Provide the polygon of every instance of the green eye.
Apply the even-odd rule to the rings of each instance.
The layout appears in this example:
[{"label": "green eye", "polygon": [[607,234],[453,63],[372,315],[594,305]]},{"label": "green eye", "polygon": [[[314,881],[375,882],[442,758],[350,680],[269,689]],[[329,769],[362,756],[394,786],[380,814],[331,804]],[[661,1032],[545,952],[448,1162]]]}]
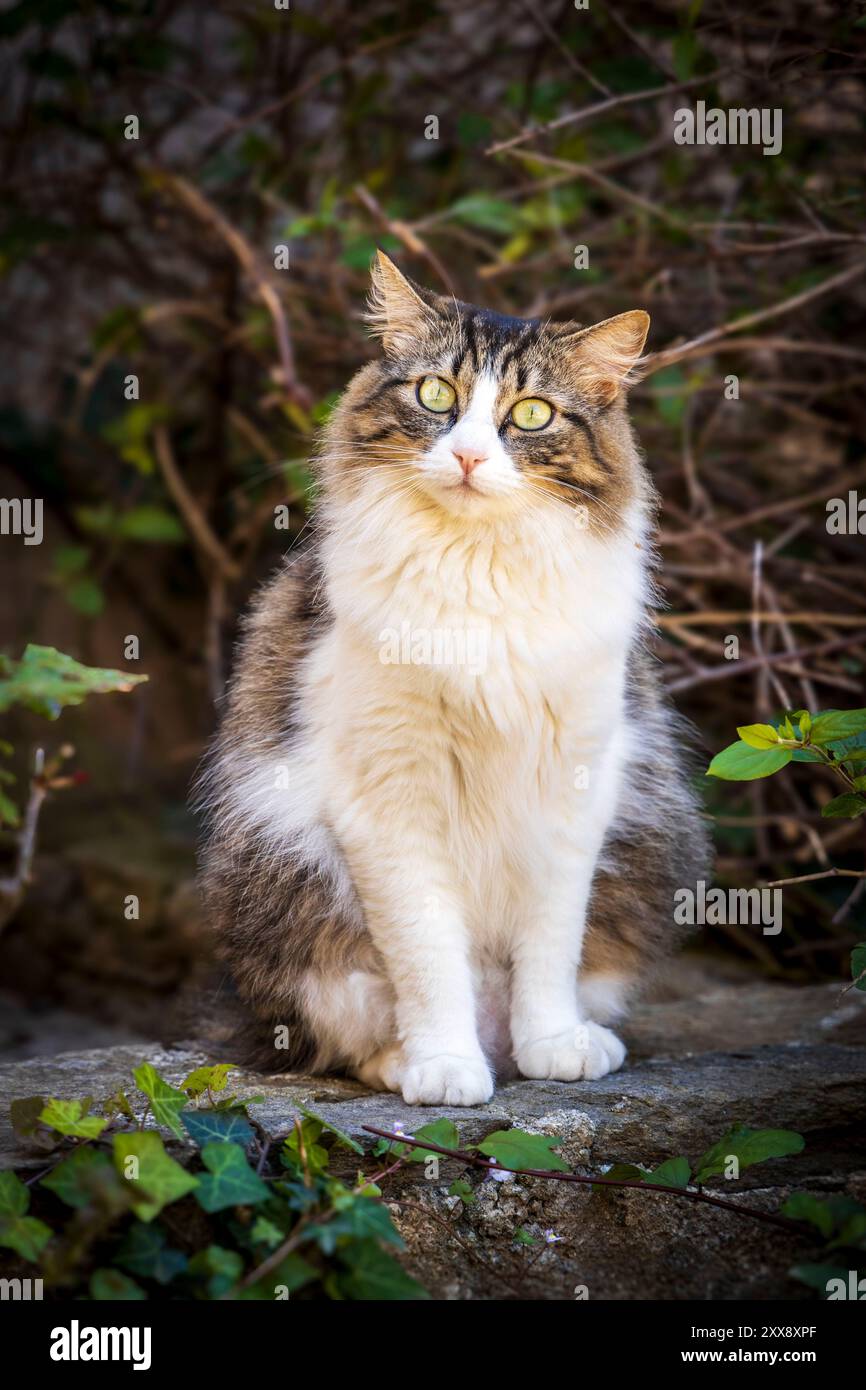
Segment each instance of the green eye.
[{"label": "green eye", "polygon": [[453,407],[456,398],[456,394],[452,386],[441,378],[434,376],[426,376],[419,384],[417,388],[418,401],[429,410],[438,413],[445,413]]},{"label": "green eye", "polygon": [[526,398],[519,401],[511,408],[511,418],[515,425],[522,430],[531,431],[543,428],[550,420],[553,414],[552,407],[544,400],[537,398]]}]

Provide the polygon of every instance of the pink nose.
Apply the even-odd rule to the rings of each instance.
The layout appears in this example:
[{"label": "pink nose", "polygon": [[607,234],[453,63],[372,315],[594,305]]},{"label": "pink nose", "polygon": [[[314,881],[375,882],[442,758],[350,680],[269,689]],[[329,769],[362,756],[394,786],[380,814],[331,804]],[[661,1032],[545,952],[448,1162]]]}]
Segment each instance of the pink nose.
[{"label": "pink nose", "polygon": [[460,465],[464,475],[467,478],[477,466],[486,460],[487,455],[477,451],[467,448],[459,450],[453,450],[454,455]]}]

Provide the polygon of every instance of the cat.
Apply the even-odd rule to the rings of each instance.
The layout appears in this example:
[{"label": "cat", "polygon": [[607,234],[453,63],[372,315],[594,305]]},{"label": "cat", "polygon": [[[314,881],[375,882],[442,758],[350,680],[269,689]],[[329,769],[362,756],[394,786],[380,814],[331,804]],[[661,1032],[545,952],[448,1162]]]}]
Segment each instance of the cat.
[{"label": "cat", "polygon": [[281,1070],[343,1070],[375,1089],[400,1092],[407,1104],[478,1105],[490,1100],[496,1078],[598,1079],[622,1065],[625,1047],[611,1028],[674,942],[673,892],[703,873],[707,846],[699,806],[683,763],[684,730],[665,701],[655,663],[644,648],[655,594],[651,537],[657,498],[633,439],[624,398],[648,331],[648,314],[636,309],[590,327],[505,317],[422,289],[380,252],[373,268],[369,320],[384,352],[355,375],[330,418],[315,465],[320,489],[313,541],[261,589],[246,619],[221,727],[202,786],[209,822],[201,879],[225,959],[262,1033],[260,1064]]}]

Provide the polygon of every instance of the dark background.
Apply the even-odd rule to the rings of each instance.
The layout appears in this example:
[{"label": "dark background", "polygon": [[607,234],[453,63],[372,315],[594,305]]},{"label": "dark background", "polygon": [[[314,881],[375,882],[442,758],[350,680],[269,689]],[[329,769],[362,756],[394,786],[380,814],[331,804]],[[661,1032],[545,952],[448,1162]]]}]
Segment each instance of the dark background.
[{"label": "dark background", "polygon": [[[864,705],[864,537],[827,534],[826,501],[866,482],[863,460],[866,276],[863,175],[865,46],[862,6],[830,3],[574,4],[513,0],[407,3],[294,0],[288,12],[265,3],[161,4],[31,0],[2,7],[2,364],[0,368],[0,495],[44,498],[47,530],[41,547],[0,536],[2,651],[17,658],[28,640],[56,646],[85,662],[148,673],[149,683],[128,695],[95,696],[51,725],[29,713],[2,717],[23,802],[32,748],[73,742],[79,784],[54,794],[43,811],[34,886],[0,940],[1,1044],[18,1054],[160,1029],[177,988],[206,961],[209,941],[193,887],[195,824],[186,804],[189,781],[215,722],[239,610],[308,520],[311,442],[347,378],[374,350],[360,320],[373,250],[383,245],[416,280],[506,312],[592,322],[640,306],[653,316],[645,381],[632,392],[633,415],[664,505],[661,527],[667,602],[656,644],[671,692],[698,728],[707,756],[735,738],[735,727],[789,709]],[[824,772],[798,764],[766,783],[702,783],[715,830],[720,883],[740,887],[837,865],[862,869],[863,821],[821,822],[820,808],[835,792]],[[701,948],[793,981],[847,974],[850,947],[866,930],[866,905],[841,878],[787,888],[782,936],[737,926],[705,929]],[[673,111],[695,102],[783,109],[784,148],[677,146]],[[290,534],[274,528],[274,506],[290,503]],[[123,918],[126,894],[141,896],[140,920]],[[126,635],[139,636],[140,661],[124,662]],[[724,660],[726,635],[740,637],[740,661]],[[123,398],[128,374],[139,377],[140,400]],[[737,374],[740,399],[725,400],[725,376]],[[289,246],[289,270],[273,268],[278,244]],[[574,269],[575,246],[589,247],[589,269]],[[123,138],[128,116],[138,117],[139,139]]]}]

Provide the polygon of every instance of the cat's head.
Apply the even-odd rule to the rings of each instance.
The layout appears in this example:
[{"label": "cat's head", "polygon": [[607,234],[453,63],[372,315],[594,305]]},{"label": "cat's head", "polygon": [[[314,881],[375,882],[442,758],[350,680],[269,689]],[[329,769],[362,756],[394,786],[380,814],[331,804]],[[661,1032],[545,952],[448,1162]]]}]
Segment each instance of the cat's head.
[{"label": "cat's head", "polygon": [[553,497],[588,514],[589,523],[608,530],[640,492],[642,474],[625,412],[624,389],[646,338],[650,319],[642,309],[624,313],[590,327],[508,317],[432,293],[411,281],[380,251],[373,267],[369,322],[382,341],[384,357],[362,369],[350,385],[338,414],[335,472],[360,476],[365,469],[390,470],[403,486],[451,513],[471,518],[497,515]]}]

